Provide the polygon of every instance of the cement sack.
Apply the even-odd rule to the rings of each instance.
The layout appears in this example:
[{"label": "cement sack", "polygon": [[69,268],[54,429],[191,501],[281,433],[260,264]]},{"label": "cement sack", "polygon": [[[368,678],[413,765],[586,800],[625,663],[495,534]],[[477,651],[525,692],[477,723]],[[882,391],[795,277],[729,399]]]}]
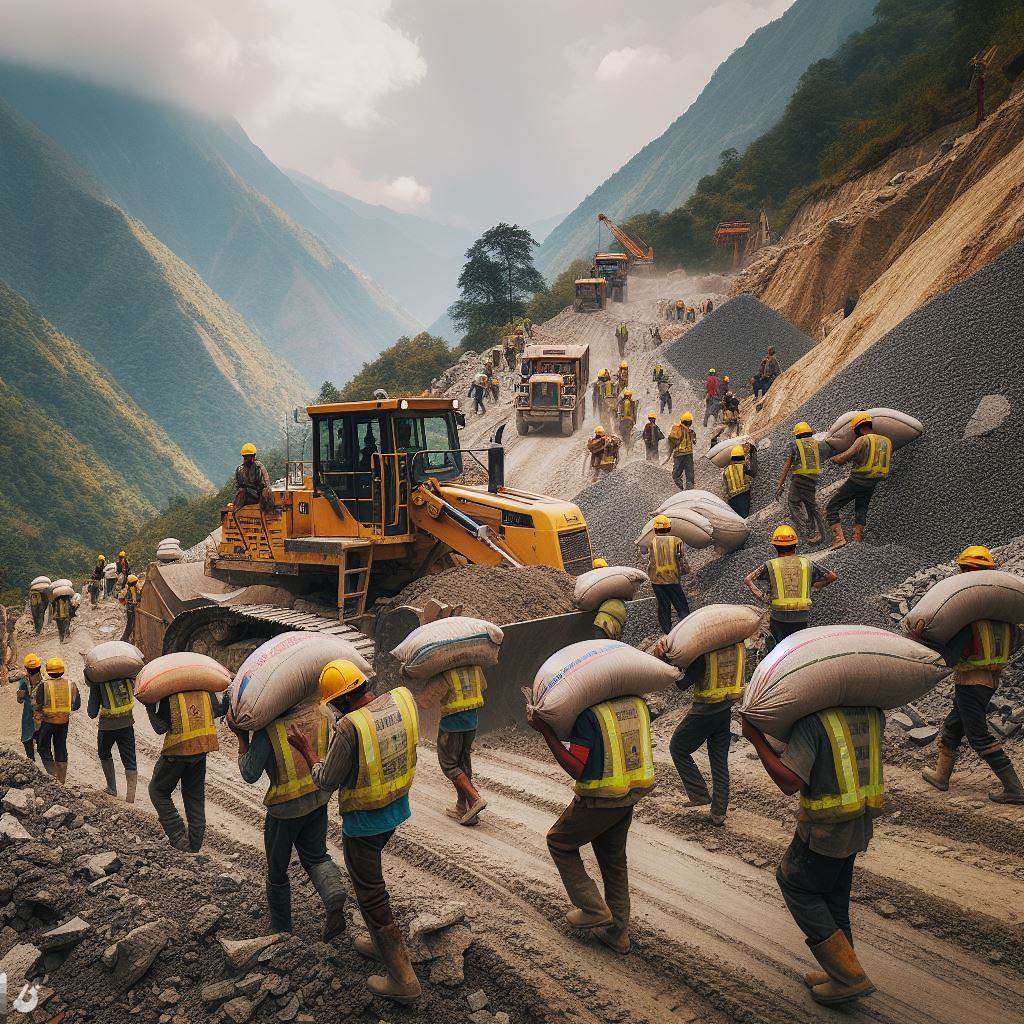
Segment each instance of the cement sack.
[{"label": "cement sack", "polygon": [[627,644],[610,640],[593,640],[571,644],[549,657],[539,669],[534,681],[532,692],[524,688],[529,707],[544,721],[550,724],[560,739],[567,740],[577,717],[586,709],[604,701],[666,689],[679,681],[679,671],[662,661]]},{"label": "cement sack", "polygon": [[1024,623],[1024,579],[1013,574],[999,570],[976,570],[951,576],[935,584],[907,614],[902,621],[903,631],[911,636],[919,636],[924,643],[939,645],[947,644],[961,629],[981,619],[1018,624]]},{"label": "cement sack", "polygon": [[52,584],[52,582],[48,577],[42,576],[34,579],[30,585],[30,590],[34,592],[43,592],[48,591]]},{"label": "cement sack", "polygon": [[52,582],[49,588],[52,594],[58,587],[66,587],[74,589],[72,582],[68,579],[64,578],[60,578]]},{"label": "cement sack", "polygon": [[731,512],[731,508],[725,500],[718,495],[708,491],[699,489],[689,489],[678,493],[671,496],[659,505],[655,511],[655,515],[665,513],[671,509],[680,506],[692,507],[707,503],[723,507]]},{"label": "cement sack", "polygon": [[709,503],[691,506],[711,523],[713,544],[727,551],[736,550],[745,544],[750,531],[746,521],[728,506],[722,507]]},{"label": "cement sack", "polygon": [[[866,411],[872,415],[874,431],[889,438],[892,442],[894,450],[907,444],[921,436],[924,431],[924,425],[914,417],[896,410],[887,408],[874,408]],[[855,439],[851,423],[858,410],[854,410],[839,417],[825,435],[824,440],[835,453],[845,452],[851,447]]]},{"label": "cement sack", "polygon": [[605,601],[613,599],[628,601],[634,599],[636,588],[648,580],[646,572],[631,566],[608,566],[608,567],[589,570],[576,578],[573,597],[574,605],[579,609],[586,611],[596,610]]},{"label": "cement sack", "polygon": [[74,588],[69,584],[62,583],[58,585],[54,585],[50,591],[51,598],[70,597],[75,593]]},{"label": "cement sack", "polygon": [[390,653],[402,664],[402,674],[414,679],[427,679],[456,667],[467,666],[485,667],[496,664],[504,632],[497,626],[484,620],[462,616],[437,619],[417,628]]},{"label": "cement sack", "polygon": [[177,652],[158,657],[143,667],[135,681],[135,697],[141,701],[150,704],[155,703],[175,693],[195,691],[221,692],[227,689],[231,682],[231,673],[216,661],[208,656],[191,652]]},{"label": "cement sack", "polygon": [[141,651],[132,644],[118,640],[111,640],[96,645],[86,654],[84,669],[85,678],[88,683],[95,684],[125,679],[134,679],[144,666],[144,657]]},{"label": "cement sack", "polygon": [[166,564],[183,561],[184,553],[180,548],[160,548],[157,552],[157,560]]},{"label": "cement sack", "polygon": [[369,678],[373,669],[348,641],[324,634],[289,632],[272,637],[255,650],[241,665],[229,688],[230,715],[233,723],[243,730],[253,732],[264,728],[274,720],[298,705],[318,695],[320,673],[329,662],[343,659],[352,663]]},{"label": "cement sack", "polygon": [[762,610],[746,605],[711,604],[701,607],[680,621],[668,635],[667,660],[683,671],[702,655],[743,642],[755,634],[760,627],[764,614]]},{"label": "cement sack", "polygon": [[[713,530],[711,524],[705,516],[692,507],[680,505],[666,512],[660,513],[668,518],[671,524],[670,534],[680,539],[692,548],[702,548],[711,545]],[[645,554],[649,550],[654,532],[654,521],[652,517],[634,543]]]},{"label": "cement sack", "polygon": [[740,712],[760,730],[785,742],[796,720],[830,707],[873,707],[893,709],[920,698],[951,673],[939,654],[920,643],[876,627],[859,625],[836,625],[807,628],[785,639],[759,665],[746,688]]},{"label": "cement sack", "polygon": [[724,470],[731,460],[731,449],[737,445],[745,445],[750,443],[751,439],[748,434],[721,440],[717,443],[704,456],[717,467]]},{"label": "cement sack", "polygon": [[113,579],[117,577],[118,573],[116,563],[108,562],[104,568],[104,579]]},{"label": "cement sack", "polygon": [[164,545],[180,547],[181,541],[177,538],[169,537],[165,538],[159,542],[158,547],[164,546]]}]

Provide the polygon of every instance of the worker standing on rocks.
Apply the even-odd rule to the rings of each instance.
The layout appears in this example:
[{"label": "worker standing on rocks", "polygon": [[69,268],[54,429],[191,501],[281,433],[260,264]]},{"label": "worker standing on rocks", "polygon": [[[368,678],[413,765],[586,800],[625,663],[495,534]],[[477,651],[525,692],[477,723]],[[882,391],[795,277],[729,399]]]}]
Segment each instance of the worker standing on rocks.
[{"label": "worker standing on rocks", "polygon": [[88,585],[91,606],[96,607],[103,586],[105,563],[106,560],[104,555],[100,554],[97,557],[96,563],[90,577],[89,586]]},{"label": "worker standing on rocks", "polygon": [[132,679],[122,679],[90,685],[87,712],[89,718],[98,719],[97,750],[106,785],[105,792],[112,796],[117,796],[115,769],[112,754],[116,745],[125,773],[126,783],[126,803],[134,803],[137,789],[137,761],[134,725],[134,692]]},{"label": "worker standing on rocks", "polygon": [[813,593],[835,582],[838,578],[834,573],[824,570],[809,558],[797,554],[798,536],[793,528],[784,524],[775,529],[771,541],[778,555],[744,578],[744,584],[759,601],[769,600],[771,609],[769,624],[774,644],[778,644],[788,636],[809,626]]},{"label": "worker standing on rocks", "polygon": [[[561,742],[549,724],[541,720],[531,708],[527,712],[527,723],[542,735],[560,767],[576,781],[574,798],[546,835],[548,848],[574,909],[565,916],[572,928],[593,932],[602,943],[623,955],[631,950],[629,934],[630,904],[626,847],[635,804],[653,788],[655,781],[648,706],[640,697],[626,697],[594,705],[578,716],[571,730],[568,748]],[[604,898],[585,869],[579,850],[590,843],[604,882]]]},{"label": "worker standing on rocks", "polygon": [[32,699],[34,708],[40,717],[38,748],[41,760],[46,771],[63,785],[66,781],[68,766],[67,736],[71,712],[79,710],[81,702],[77,685],[65,677],[65,665],[61,657],[50,657],[45,664],[46,676],[36,683]]},{"label": "worker standing on rocks", "polygon": [[54,620],[57,626],[59,642],[63,643],[69,634],[71,622],[74,612],[72,604],[72,597],[67,595],[61,595],[52,597],[50,606]]},{"label": "worker standing on rocks", "polygon": [[471,398],[473,402],[473,412],[477,415],[484,415],[486,412],[484,401],[487,377],[480,373],[471,383],[466,396]]},{"label": "worker standing on rocks", "polygon": [[[998,686],[1001,672],[1021,644],[1020,629],[1014,624],[979,619],[970,624],[954,636],[943,651],[946,662],[955,668],[953,706],[943,723],[937,743],[937,763],[935,769],[925,769],[922,773],[924,780],[940,791],[947,791],[960,746],[965,736],[973,750],[985,761],[1003,786],[988,793],[989,799],[996,803],[1024,804],[1024,788],[1001,742],[990,730],[986,716],[988,704]],[[966,548],[957,559],[961,573],[995,568],[995,562],[988,548],[979,545]]]},{"label": "worker standing on rocks", "polygon": [[647,422],[643,428],[642,435],[646,453],[646,461],[656,463],[660,460],[660,442],[665,436],[656,422],[657,418],[655,411],[648,411]]},{"label": "worker standing on rocks", "polygon": [[716,369],[711,367],[706,382],[706,389],[705,410],[703,422],[705,428],[710,420],[717,420],[719,412],[719,406],[720,382],[717,376]]},{"label": "worker standing on rocks", "polygon": [[806,422],[799,422],[793,429],[794,439],[790,444],[787,458],[783,465],[776,491],[776,498],[780,499],[788,474],[790,478],[788,497],[789,510],[797,529],[808,534],[813,530],[813,535],[806,536],[807,543],[814,544],[821,542],[825,533],[825,523],[817,503],[817,487],[820,478],[824,443],[814,439],[812,427]]},{"label": "worker standing on rocks", "polygon": [[675,484],[681,490],[692,489],[694,484],[694,467],[693,454],[696,435],[692,427],[693,417],[691,412],[685,411],[678,422],[669,430],[668,445],[673,463],[672,477]]},{"label": "worker standing on rocks", "polygon": [[881,812],[885,797],[881,744],[885,718],[878,708],[832,708],[797,720],[782,756],[777,755],[762,732],[743,718],[743,734],[753,745],[771,779],[787,795],[801,794],[795,836],[777,869],[776,878],[789,911],[805,935],[808,947],[823,970],[803,975],[815,1001],[829,1007],[851,1002],[874,991],[854,950],[849,910],[854,865],[857,854],[867,850],[873,835],[873,819]]},{"label": "worker standing on rocks", "polygon": [[493,375],[490,380],[490,391],[491,397],[494,403],[499,402],[500,392],[500,382],[498,378]]},{"label": "worker standing on rocks", "polygon": [[604,368],[599,373],[598,378],[593,387],[593,404],[601,425],[606,431],[612,429],[615,404],[615,386],[608,369]]},{"label": "worker standing on rocks", "polygon": [[619,429],[618,433],[623,440],[627,453],[631,451],[636,423],[638,416],[638,408],[631,388],[627,387],[623,390],[617,406],[617,413]]},{"label": "worker standing on rocks", "polygon": [[759,373],[761,378],[762,394],[766,394],[774,381],[781,374],[781,369],[775,351],[775,347],[769,347],[765,356],[761,361]]},{"label": "worker standing on rocks", "polygon": [[256,446],[247,442],[241,448],[242,464],[236,468],[235,477],[236,492],[233,501],[235,510],[252,505],[259,505],[264,512],[271,512],[274,508],[271,482],[265,465],[258,459]]},{"label": "worker standing on rocks", "polygon": [[46,612],[49,602],[47,591],[44,589],[30,589],[29,594],[29,604],[34,630],[36,635],[40,634],[44,624]]},{"label": "worker standing on rocks", "polygon": [[833,549],[845,546],[846,539],[839,517],[842,510],[852,502],[855,506],[854,543],[862,543],[871,501],[877,485],[889,476],[892,452],[892,442],[888,437],[874,432],[872,418],[868,413],[858,412],[850,423],[857,438],[850,448],[832,458],[834,464],[840,465],[853,461],[850,476],[827,503],[826,516],[833,533]]},{"label": "worker standing on rocks", "polygon": [[338,791],[343,824],[343,854],[355,897],[370,934],[370,942],[355,941],[354,946],[361,955],[382,960],[388,974],[369,978],[366,985],[372,993],[405,1004],[414,1002],[422,992],[402,936],[394,919],[382,869],[382,852],[398,827],[410,817],[409,795],[416,771],[419,724],[416,704],[409,690],[401,686],[378,697],[361,671],[349,661],[335,660],[324,667],[319,679],[321,702],[330,706],[338,716],[326,757],[319,757],[306,737],[297,728],[288,729],[288,740],[309,764],[312,778],[321,791]]},{"label": "worker standing on rocks", "polygon": [[736,513],[744,518],[750,515],[751,492],[756,470],[756,456],[748,453],[754,450],[751,446],[735,445],[731,450],[729,463],[723,472],[723,477],[726,500]]},{"label": "worker standing on rocks", "polygon": [[739,435],[741,430],[740,417],[740,401],[727,386],[722,399],[722,421],[725,428],[724,437],[734,437]]},{"label": "worker standing on rocks", "polygon": [[653,526],[654,531],[650,541],[647,571],[656,600],[659,625],[663,634],[667,634],[672,628],[672,610],[676,610],[679,620],[686,618],[690,612],[687,599],[681,584],[681,579],[690,572],[682,540],[671,534],[671,521],[664,514],[654,517]]},{"label": "worker standing on rocks", "polygon": [[667,412],[671,415],[673,406],[671,391],[671,384],[667,377],[664,376],[658,381],[659,407],[660,414]]},{"label": "worker standing on rocks", "polygon": [[129,573],[124,589],[119,599],[125,606],[126,612],[126,623],[121,639],[130,643],[134,634],[135,617],[141,598],[141,588],[136,574]]},{"label": "worker standing on rocks", "polygon": [[628,339],[628,328],[626,322],[620,322],[617,326],[615,332],[615,336],[620,357],[621,358],[625,355]]},{"label": "worker standing on rocks", "polygon": [[629,387],[629,363],[624,360],[620,362],[616,377],[616,383],[617,393],[621,395],[624,390]]},{"label": "worker standing on rocks", "polygon": [[[592,639],[599,639],[621,640],[622,631],[627,617],[627,610],[625,602],[620,599],[612,598],[601,603],[595,616],[592,632]],[[594,569],[608,568],[608,561],[602,558],[594,558],[592,565]]]},{"label": "worker standing on rocks", "polygon": [[18,703],[22,705],[21,738],[26,756],[30,760],[34,761],[38,731],[41,717],[34,707],[33,696],[34,690],[41,682],[41,659],[33,652],[26,655],[23,662],[25,673],[19,679],[16,697]]},{"label": "worker standing on rocks", "polygon": [[514,371],[516,363],[517,354],[514,336],[506,336],[504,340],[504,358],[507,369],[510,373]]},{"label": "worker standing on rocks", "polygon": [[103,595],[105,601],[111,599],[115,594],[117,582],[117,571],[116,562],[107,562],[104,568],[104,577],[103,581],[104,587],[104,591]]}]

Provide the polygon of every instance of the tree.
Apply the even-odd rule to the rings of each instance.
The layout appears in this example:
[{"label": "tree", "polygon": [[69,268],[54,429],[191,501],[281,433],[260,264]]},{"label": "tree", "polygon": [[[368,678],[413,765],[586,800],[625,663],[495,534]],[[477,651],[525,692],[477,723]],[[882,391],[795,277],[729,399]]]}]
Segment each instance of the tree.
[{"label": "tree", "polygon": [[376,388],[384,389],[391,397],[416,396],[426,390],[432,381],[450,367],[457,357],[442,338],[423,332],[414,337],[403,336],[373,361],[364,364],[361,370],[342,390],[339,401],[365,401],[371,399]]},{"label": "tree", "polygon": [[591,265],[589,261],[577,259],[564,271],[560,273],[551,286],[535,293],[526,310],[527,314],[533,322],[540,323],[551,318],[567,307],[572,305],[575,299],[575,280],[589,275]]},{"label": "tree", "polygon": [[317,405],[338,403],[342,401],[342,393],[331,381],[325,380],[322,384],[313,404]]}]

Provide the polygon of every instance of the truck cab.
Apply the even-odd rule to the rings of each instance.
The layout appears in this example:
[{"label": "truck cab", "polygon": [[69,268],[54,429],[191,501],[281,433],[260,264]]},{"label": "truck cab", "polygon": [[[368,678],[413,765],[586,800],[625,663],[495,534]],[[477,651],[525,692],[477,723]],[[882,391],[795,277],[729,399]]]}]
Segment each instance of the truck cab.
[{"label": "truck cab", "polygon": [[578,312],[605,310],[607,303],[607,282],[603,277],[580,278],[575,281],[575,290],[574,309]]},{"label": "truck cab", "polygon": [[558,345],[534,344],[525,347],[521,362],[521,376],[516,395],[516,424],[519,435],[525,435],[532,426],[539,427],[557,425],[564,436],[570,436],[585,420],[585,390],[589,377],[589,347],[585,345]]},{"label": "truck cab", "polygon": [[627,295],[627,283],[629,264],[629,256],[625,253],[596,253],[594,259],[595,276],[604,278],[607,283],[606,287],[610,298],[615,302],[625,302]]}]

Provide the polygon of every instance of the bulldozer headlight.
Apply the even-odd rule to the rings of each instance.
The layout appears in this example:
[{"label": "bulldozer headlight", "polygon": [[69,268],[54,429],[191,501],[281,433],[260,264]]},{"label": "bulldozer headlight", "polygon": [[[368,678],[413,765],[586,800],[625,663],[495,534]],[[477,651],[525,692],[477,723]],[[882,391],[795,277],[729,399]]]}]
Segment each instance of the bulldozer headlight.
[{"label": "bulldozer headlight", "polygon": [[407,400],[403,399],[399,403],[399,408],[402,410],[406,410],[409,408],[409,404]]},{"label": "bulldozer headlight", "polygon": [[460,409],[460,402],[458,399],[454,399],[452,404],[452,408],[456,410]]}]

